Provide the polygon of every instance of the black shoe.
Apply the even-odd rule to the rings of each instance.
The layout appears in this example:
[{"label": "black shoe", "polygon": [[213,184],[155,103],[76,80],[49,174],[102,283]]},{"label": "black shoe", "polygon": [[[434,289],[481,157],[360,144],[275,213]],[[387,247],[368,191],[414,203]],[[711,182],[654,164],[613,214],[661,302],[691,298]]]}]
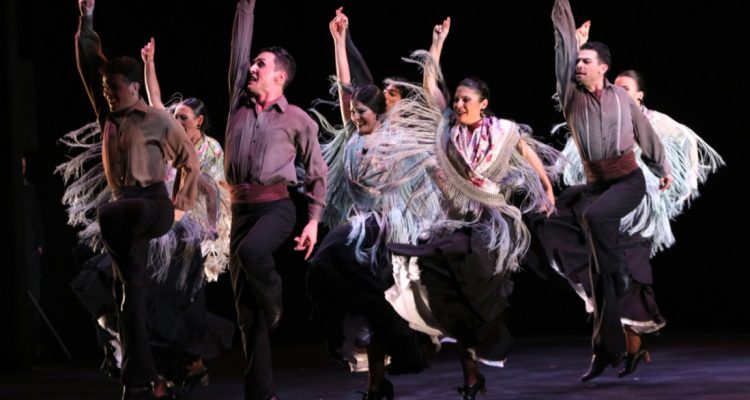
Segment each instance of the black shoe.
[{"label": "black shoe", "polygon": [[616,367],[623,359],[618,355],[594,354],[592,358],[591,364],[589,370],[585,374],[581,376],[581,382],[586,382],[595,378],[602,374],[606,367],[611,364],[612,367]]},{"label": "black shoe", "polygon": [[122,400],[148,400],[155,399],[153,392],[153,388],[150,384],[143,386],[124,386]]},{"label": "black shoe", "polygon": [[642,359],[646,362],[650,362],[650,355],[647,349],[641,347],[636,353],[632,354],[629,353],[626,355],[624,367],[618,372],[618,377],[622,378],[632,373],[636,370],[638,364]]},{"label": "black shoe", "polygon": [[394,400],[394,388],[392,384],[388,379],[384,379],[380,386],[377,390],[370,390],[366,392],[358,392],[363,394],[362,400],[383,400],[381,399]]},{"label": "black shoe", "polygon": [[473,385],[464,385],[455,389],[462,395],[461,400],[473,400],[476,398],[477,394],[481,392],[483,395],[486,391],[486,381],[482,374],[478,374],[476,381]]},{"label": "black shoe", "polygon": [[283,307],[280,296],[278,299],[272,300],[270,301],[263,307],[269,331],[275,330],[278,326],[280,322],[283,310]]}]

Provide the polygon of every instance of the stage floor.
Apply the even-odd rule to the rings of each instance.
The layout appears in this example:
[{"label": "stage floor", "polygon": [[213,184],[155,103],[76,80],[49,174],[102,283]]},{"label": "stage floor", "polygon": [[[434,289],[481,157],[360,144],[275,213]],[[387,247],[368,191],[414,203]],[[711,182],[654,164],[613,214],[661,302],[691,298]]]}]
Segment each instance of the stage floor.
[{"label": "stage floor", "polygon": [[[636,373],[626,378],[617,378],[615,369],[609,369],[600,377],[586,384],[579,383],[579,376],[587,369],[590,356],[586,337],[547,338],[519,338],[513,352],[502,369],[483,366],[481,371],[488,380],[487,393],[478,399],[548,399],[563,400],[582,399],[631,400],[668,399],[743,400],[750,399],[750,337],[659,337],[651,343],[652,363],[640,365]],[[351,374],[323,354],[323,345],[277,345],[274,349],[274,359],[279,396],[284,400],[303,399],[361,399],[357,392],[366,386],[366,373]],[[117,399],[120,392],[117,382],[109,380],[98,369],[98,360],[87,360],[69,364],[51,364],[36,366],[30,374],[0,375],[0,399],[26,400],[99,399]],[[419,375],[389,376],[396,389],[396,398],[404,400],[429,399],[459,399],[454,387],[461,383],[461,373],[454,346],[447,344],[441,352],[430,357],[431,367]],[[198,400],[219,399],[242,399],[242,354],[238,351],[232,351],[215,360],[207,361],[211,383],[205,387],[199,387],[186,398]]]}]

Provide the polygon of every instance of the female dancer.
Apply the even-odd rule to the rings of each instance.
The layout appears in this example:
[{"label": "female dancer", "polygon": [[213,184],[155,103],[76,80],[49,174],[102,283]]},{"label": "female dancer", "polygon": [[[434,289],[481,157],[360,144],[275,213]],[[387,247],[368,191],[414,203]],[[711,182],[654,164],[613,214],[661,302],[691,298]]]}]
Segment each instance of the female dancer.
[{"label": "female dancer", "polygon": [[[329,27],[334,40],[341,111],[344,127],[336,130],[321,117],[322,126],[335,135],[332,141],[322,146],[323,154],[329,166],[327,205],[322,218],[332,229],[324,239],[312,261],[308,277],[309,291],[315,304],[315,317],[327,330],[330,352],[343,360],[349,362],[351,370],[369,370],[369,385],[363,399],[392,399],[395,393],[391,382],[385,379],[386,355],[390,356],[389,374],[420,372],[425,366],[422,343],[418,335],[397,315],[384,298],[384,291],[393,284],[392,270],[385,247],[386,241],[416,242],[420,227],[441,209],[435,192],[414,193],[410,189],[417,181],[427,179],[426,171],[415,171],[414,177],[399,187],[386,189],[389,168],[405,169],[420,162],[422,156],[415,155],[387,165],[368,155],[375,150],[371,146],[378,138],[392,135],[386,112],[386,101],[383,91],[369,82],[354,88],[349,100],[351,77],[346,51],[347,20],[339,8]],[[403,199],[414,197],[414,201],[408,205]],[[366,348],[366,357],[360,350]]]},{"label": "female dancer", "polygon": [[450,109],[440,86],[445,87],[438,65],[442,46],[450,28],[450,18],[434,27],[431,51],[413,54],[424,67],[424,88],[410,87],[418,96],[401,100],[392,111],[392,125],[397,133],[402,126],[409,136],[391,138],[390,143],[378,143],[377,148],[387,162],[415,152],[424,152],[433,156],[424,160],[424,168],[430,170],[446,201],[442,220],[436,222],[426,242],[416,245],[390,243],[389,250],[404,257],[394,257],[395,285],[385,294],[393,306],[414,328],[430,335],[436,343],[446,338],[455,339],[461,347],[461,363],[464,375],[464,385],[458,388],[464,399],[474,399],[477,393],[485,391],[486,381],[478,371],[477,361],[501,367],[510,349],[511,338],[502,318],[512,286],[508,275],[516,270],[528,244],[528,233],[520,217],[527,211],[552,211],[554,204],[552,186],[542,163],[555,157],[555,151],[532,140],[526,128],[509,120],[493,117],[488,110],[490,94],[486,84],[477,78],[466,78],[457,86]]}]

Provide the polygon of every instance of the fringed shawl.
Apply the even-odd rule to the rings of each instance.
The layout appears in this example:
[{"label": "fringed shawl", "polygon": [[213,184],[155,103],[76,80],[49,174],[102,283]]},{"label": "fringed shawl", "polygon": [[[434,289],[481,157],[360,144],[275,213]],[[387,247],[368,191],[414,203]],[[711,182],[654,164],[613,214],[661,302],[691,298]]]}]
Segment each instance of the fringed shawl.
[{"label": "fringed shawl", "polygon": [[[418,155],[420,160],[419,169],[430,172],[432,179],[422,182],[422,187],[414,189],[417,194],[439,187],[446,207],[434,220],[430,232],[433,237],[464,226],[472,226],[489,238],[489,251],[496,253],[496,273],[511,272],[519,269],[520,259],[528,248],[529,234],[521,219],[522,213],[533,210],[541,210],[549,205],[544,189],[536,172],[517,149],[518,141],[523,138],[539,154],[541,159],[548,164],[557,158],[557,151],[535,140],[521,130],[520,125],[508,120],[498,120],[496,125],[504,127],[508,130],[500,144],[499,155],[483,173],[501,188],[499,193],[490,193],[473,184],[465,169],[460,167],[464,160],[457,160],[451,148],[450,129],[456,122],[452,110],[443,110],[434,103],[422,87],[406,82],[397,82],[409,89],[413,95],[398,102],[389,113],[389,121],[393,134],[376,146],[376,157],[389,164]],[[442,73],[426,51],[416,51],[408,61],[416,63],[442,81]],[[413,173],[407,169],[390,171],[389,184],[397,186],[403,184],[413,177]],[[511,196],[518,205],[508,203]]]},{"label": "fringed shawl", "polygon": [[[692,130],[686,126],[678,123],[667,115],[641,107],[644,113],[662,142],[666,153],[666,157],[672,169],[673,182],[665,192],[659,191],[659,180],[642,161],[640,148],[635,148],[638,163],[646,179],[647,193],[638,207],[621,220],[620,231],[638,235],[652,239],[651,252],[652,256],[660,251],[670,247],[675,243],[670,221],[682,213],[685,207],[689,206],[690,201],[698,197],[698,184],[706,181],[709,175],[725,164],[720,155]],[[586,178],[578,151],[572,138],[568,138],[562,154],[569,163],[562,165],[564,182],[568,185],[586,184]],[[554,127],[553,132],[560,130],[565,124]]]},{"label": "fringed shawl", "polygon": [[[203,284],[203,276],[196,283],[185,275],[199,245],[201,250],[200,255],[204,257],[204,278],[210,281],[215,280],[226,268],[228,260],[229,238],[231,219],[228,194],[211,176],[202,172],[199,183],[199,197],[194,209],[190,211],[165,235],[152,240],[150,245],[148,266],[154,278],[160,282],[166,278],[169,267],[173,259],[179,259],[184,267],[177,283],[179,289],[184,290],[188,288],[194,292]],[[68,207],[68,225],[84,228],[78,235],[81,242],[96,251],[104,251],[96,215],[98,207],[112,200],[111,191],[108,187],[101,162],[101,133],[97,123],[90,123],[65,135],[59,142],[71,150],[81,152],[55,168],[55,172],[61,174],[67,186],[61,202]],[[167,181],[167,187],[171,189],[171,183]],[[178,247],[178,241],[184,245]]]}]

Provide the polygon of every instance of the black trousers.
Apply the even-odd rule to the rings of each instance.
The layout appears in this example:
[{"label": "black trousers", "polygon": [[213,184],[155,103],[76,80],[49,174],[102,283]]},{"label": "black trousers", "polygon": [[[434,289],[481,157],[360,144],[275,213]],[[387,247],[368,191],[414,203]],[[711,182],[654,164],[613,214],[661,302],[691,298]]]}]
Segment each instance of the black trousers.
[{"label": "black trousers", "polygon": [[125,188],[122,192],[124,197],[98,207],[98,216],[103,242],[113,261],[114,273],[122,284],[122,300],[118,312],[123,355],[122,368],[122,382],[127,386],[144,386],[155,380],[156,374],[154,359],[148,344],[146,335],[144,293],[145,283],[148,278],[146,270],[149,240],[165,234],[174,222],[174,209],[164,184],[160,183],[145,188],[135,187]]},{"label": "black trousers", "polygon": [[253,204],[232,204],[232,223],[230,243],[230,271],[235,299],[235,304],[246,360],[244,378],[246,399],[267,400],[275,395],[271,362],[269,332],[273,327],[268,324],[277,321],[282,309],[282,281],[275,269],[273,254],[289,237],[295,225],[296,213],[292,199],[283,199],[277,201]]},{"label": "black trousers", "polygon": [[[602,183],[570,187],[557,198],[557,212],[548,218],[537,216],[531,219],[532,230],[539,239],[546,252],[547,258],[555,261],[571,283],[581,285],[586,292],[594,298],[594,328],[592,336],[592,346],[594,353],[607,354],[618,354],[625,351],[625,339],[621,323],[621,312],[630,308],[628,299],[637,299],[633,294],[647,288],[653,297],[649,286],[641,288],[640,284],[651,285],[651,272],[648,260],[648,242],[641,238],[633,238],[620,232],[620,220],[638,206],[646,193],[645,181],[642,171],[638,169],[628,175]],[[627,288],[622,285],[623,277],[635,278],[640,285],[636,288]]]}]

